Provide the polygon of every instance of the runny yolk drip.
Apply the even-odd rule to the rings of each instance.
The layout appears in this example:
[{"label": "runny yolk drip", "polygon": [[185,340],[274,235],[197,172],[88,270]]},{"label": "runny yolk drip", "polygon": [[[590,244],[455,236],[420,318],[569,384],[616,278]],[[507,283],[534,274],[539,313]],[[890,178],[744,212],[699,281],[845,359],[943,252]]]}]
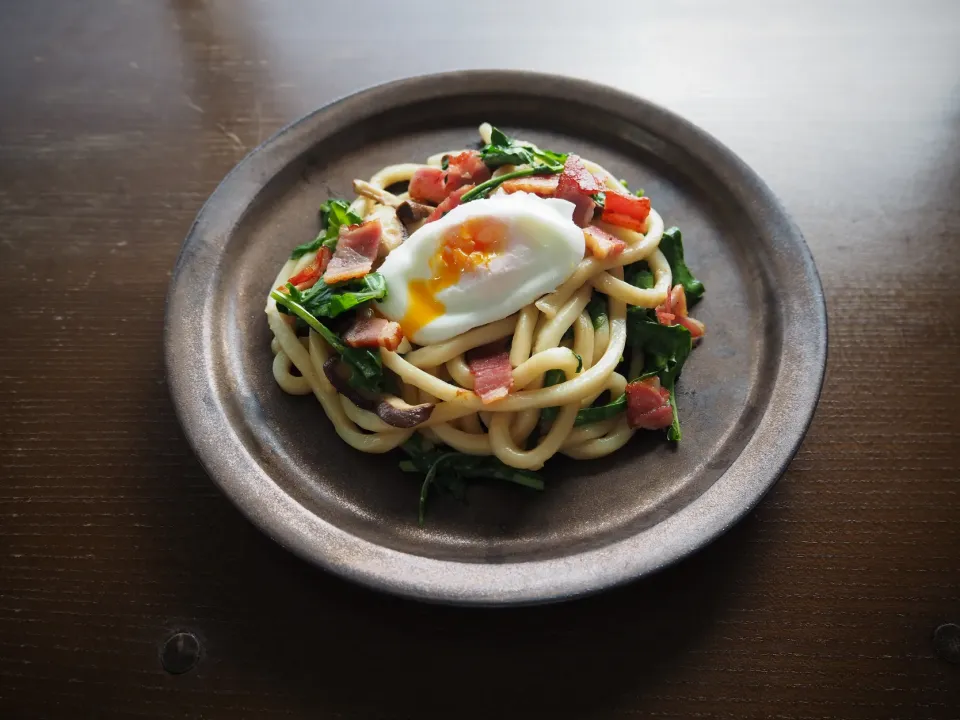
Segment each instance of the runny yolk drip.
[{"label": "runny yolk drip", "polygon": [[411,337],[428,324],[443,314],[446,309],[443,303],[435,297],[437,293],[456,284],[463,273],[471,272],[480,267],[485,266],[505,248],[507,236],[507,224],[497,219],[486,217],[474,217],[455,227],[451,228],[443,235],[440,245],[429,262],[433,278],[412,280],[408,284],[408,306],[400,324],[406,336]]}]

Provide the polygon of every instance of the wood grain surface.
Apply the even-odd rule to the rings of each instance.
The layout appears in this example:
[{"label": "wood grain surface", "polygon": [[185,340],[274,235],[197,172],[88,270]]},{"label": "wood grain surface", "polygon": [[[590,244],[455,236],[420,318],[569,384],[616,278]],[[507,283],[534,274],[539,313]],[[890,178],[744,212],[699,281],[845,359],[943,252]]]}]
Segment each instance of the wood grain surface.
[{"label": "wood grain surface", "polygon": [[[960,623],[960,8],[957,2],[612,2],[589,6],[564,2],[438,3],[141,0],[11,1],[0,4],[0,355],[0,718],[383,718],[387,717],[952,718],[960,715],[960,653],[941,624]],[[300,562],[249,525],[205,476],[179,430],[164,379],[161,338],[166,286],[181,241],[204,200],[234,164],[282,125],[344,93],[400,76],[467,67],[525,68],[587,77],[643,95],[689,117],[733,148],[771,184],[805,233],[823,277],[830,319],[830,355],[823,397],[807,439],[784,479],[750,517],[705,551],[658,576],[600,596],[560,606],[489,612],[423,606],[362,590]],[[199,662],[183,674],[170,674],[160,662],[165,642],[180,630],[199,640]],[[189,644],[167,648],[168,668],[189,668]]]}]

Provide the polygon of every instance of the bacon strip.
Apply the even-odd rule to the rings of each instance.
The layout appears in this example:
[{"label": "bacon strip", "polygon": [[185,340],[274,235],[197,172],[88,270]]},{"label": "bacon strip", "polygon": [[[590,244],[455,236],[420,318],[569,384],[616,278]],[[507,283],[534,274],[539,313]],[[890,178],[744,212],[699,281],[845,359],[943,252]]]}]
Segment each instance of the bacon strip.
[{"label": "bacon strip", "polygon": [[364,218],[368,220],[377,219],[381,225],[381,235],[378,255],[382,260],[391,252],[397,249],[407,238],[407,230],[400,220],[395,209],[384,205],[378,205]]},{"label": "bacon strip", "polygon": [[491,171],[482,160],[479,151],[465,151],[456,155],[449,157],[446,183],[445,187],[449,193],[464,184],[478,184],[487,180],[491,177]]},{"label": "bacon strip", "polygon": [[646,222],[637,220],[629,215],[621,213],[614,213],[604,210],[601,217],[604,222],[641,233],[646,233]]},{"label": "bacon strip", "polygon": [[531,176],[511,179],[504,182],[499,186],[507,193],[525,192],[537,195],[546,198],[555,196],[557,191],[559,178],[556,174],[551,176]]},{"label": "bacon strip", "polygon": [[333,284],[365,276],[370,272],[378,253],[382,231],[380,222],[375,219],[356,225],[341,227],[336,249],[323,275],[324,282]]},{"label": "bacon strip", "polygon": [[659,323],[663,325],[681,325],[687,328],[694,339],[704,336],[706,327],[702,322],[688,316],[688,308],[683,285],[677,284],[670,290],[664,303],[658,306],[655,311]]},{"label": "bacon strip", "polygon": [[468,357],[468,366],[474,378],[474,391],[484,404],[490,404],[507,396],[513,388],[513,375],[508,353],[503,347],[502,343],[493,343],[471,351]]},{"label": "bacon strip", "polygon": [[432,167],[425,167],[415,171],[409,182],[408,191],[411,198],[416,201],[438,204],[444,200],[448,192],[445,188],[444,173],[443,169]]},{"label": "bacon strip", "polygon": [[605,194],[605,206],[601,218],[605,222],[640,232],[645,232],[646,226],[646,221],[651,209],[650,199],[646,197],[638,197],[621,193],[608,189]]},{"label": "bacon strip", "polygon": [[483,162],[478,151],[466,151],[449,157],[447,170],[431,167],[421,168],[414,172],[409,184],[409,194],[412,200],[440,204],[453,193],[465,186],[471,186],[485,181],[491,177],[491,171]]},{"label": "bacon strip", "polygon": [[427,223],[440,219],[454,208],[461,204],[461,198],[465,193],[473,188],[473,185],[466,185],[455,190],[435,209],[425,221]]},{"label": "bacon strip", "polygon": [[344,342],[351,347],[383,347],[389,350],[396,350],[403,338],[402,330],[399,324],[379,317],[364,317],[358,316],[351,327],[343,335]]},{"label": "bacon strip", "polygon": [[574,222],[581,227],[588,225],[593,216],[596,204],[591,196],[604,190],[602,183],[588,171],[578,155],[569,154],[558,182],[556,197],[572,202],[575,206],[573,217]]},{"label": "bacon strip", "polygon": [[626,242],[610,233],[594,226],[588,226],[583,229],[586,244],[593,256],[602,259],[608,258],[612,259],[618,256],[624,251],[627,246]]},{"label": "bacon strip", "polygon": [[688,316],[685,317],[677,317],[677,323],[687,328],[690,332],[693,339],[699,338],[705,336],[705,323]]},{"label": "bacon strip", "polygon": [[[302,291],[310,288],[318,281],[323,274],[331,258],[331,253],[329,249],[325,247],[321,247],[318,251],[313,261],[296,274],[289,278],[288,283],[293,284],[297,289]],[[287,291],[286,284],[278,289],[283,292]]]},{"label": "bacon strip", "polygon": [[629,427],[653,430],[666,428],[672,424],[673,414],[669,392],[660,386],[659,378],[654,377],[643,380],[631,382],[625,388],[627,399],[627,418]]}]

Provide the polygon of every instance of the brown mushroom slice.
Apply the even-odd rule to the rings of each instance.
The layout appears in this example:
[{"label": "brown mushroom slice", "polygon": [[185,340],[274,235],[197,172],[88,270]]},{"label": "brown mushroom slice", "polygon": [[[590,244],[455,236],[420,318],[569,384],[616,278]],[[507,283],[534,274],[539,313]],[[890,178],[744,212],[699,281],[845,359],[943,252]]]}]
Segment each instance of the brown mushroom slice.
[{"label": "brown mushroom slice", "polygon": [[384,394],[381,399],[375,411],[378,417],[386,423],[394,427],[406,429],[414,428],[427,421],[430,417],[435,407],[434,403],[423,403],[416,405],[409,405],[403,399],[393,395]]},{"label": "brown mushroom slice", "polygon": [[338,356],[331,356],[323,365],[324,374],[337,391],[346,397],[358,407],[376,414],[383,422],[394,427],[405,429],[416,427],[429,419],[435,406],[432,402],[415,405],[410,405],[400,398],[392,395],[386,394],[373,398],[357,390],[350,385],[346,377],[346,368]]},{"label": "brown mushroom slice", "polygon": [[398,207],[402,202],[399,197],[383,189],[373,185],[363,180],[355,179],[353,183],[354,192],[379,204],[391,207]]},{"label": "brown mushroom slice", "polygon": [[333,355],[326,360],[323,366],[325,376],[338,392],[346,397],[358,407],[371,412],[375,411],[379,399],[369,397],[351,386],[347,379],[348,370],[337,355]]},{"label": "brown mushroom slice", "polygon": [[419,222],[427,217],[434,211],[433,207],[410,200],[403,200],[396,208],[396,213],[401,222],[408,227]]}]

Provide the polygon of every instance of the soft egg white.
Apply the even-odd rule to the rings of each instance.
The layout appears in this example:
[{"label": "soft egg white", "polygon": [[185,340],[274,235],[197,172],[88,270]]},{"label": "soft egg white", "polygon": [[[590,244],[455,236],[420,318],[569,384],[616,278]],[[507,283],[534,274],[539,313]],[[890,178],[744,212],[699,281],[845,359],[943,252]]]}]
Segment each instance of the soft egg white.
[{"label": "soft egg white", "polygon": [[461,204],[439,220],[424,225],[388,255],[378,270],[386,280],[388,295],[379,307],[386,317],[400,323],[406,336],[418,345],[435,344],[482,325],[507,317],[554,289],[571,276],[584,255],[585,243],[582,230],[572,222],[573,203],[519,192]]}]

